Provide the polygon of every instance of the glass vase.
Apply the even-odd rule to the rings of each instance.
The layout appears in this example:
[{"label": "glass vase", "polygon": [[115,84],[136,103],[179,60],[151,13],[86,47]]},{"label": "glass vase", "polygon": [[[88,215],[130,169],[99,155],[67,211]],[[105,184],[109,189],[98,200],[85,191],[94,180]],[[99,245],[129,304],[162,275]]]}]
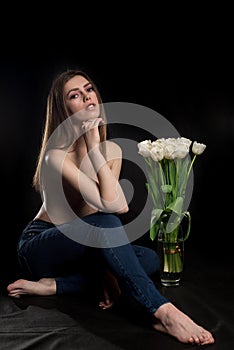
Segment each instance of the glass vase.
[{"label": "glass vase", "polygon": [[178,225],[172,233],[173,234],[165,234],[161,229],[158,234],[157,245],[157,250],[160,260],[160,274],[161,284],[166,287],[177,286],[180,284],[181,278],[183,273],[184,261],[184,240],[183,233],[181,225]]}]

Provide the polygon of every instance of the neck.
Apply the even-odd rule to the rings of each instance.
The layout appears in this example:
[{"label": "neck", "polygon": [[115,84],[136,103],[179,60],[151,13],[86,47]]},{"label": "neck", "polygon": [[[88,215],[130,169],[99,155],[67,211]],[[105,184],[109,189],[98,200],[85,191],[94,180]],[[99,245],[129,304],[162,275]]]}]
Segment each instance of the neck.
[{"label": "neck", "polygon": [[79,136],[79,140],[78,138],[71,147],[69,151],[69,153],[72,152],[83,153],[87,153],[87,147],[83,136],[81,136],[80,138]]}]

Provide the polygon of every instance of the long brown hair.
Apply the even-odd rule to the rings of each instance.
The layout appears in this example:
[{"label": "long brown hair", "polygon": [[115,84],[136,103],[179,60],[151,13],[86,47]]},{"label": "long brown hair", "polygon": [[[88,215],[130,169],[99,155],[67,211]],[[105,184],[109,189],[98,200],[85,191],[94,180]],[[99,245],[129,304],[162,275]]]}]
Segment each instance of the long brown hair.
[{"label": "long brown hair", "polygon": [[[100,117],[104,120],[104,124],[99,127],[100,137],[100,141],[102,142],[106,140],[106,119],[103,106],[101,97],[99,92],[96,86],[87,74],[80,70],[70,69],[57,75],[52,83],[47,99],[46,113],[46,117],[42,139],[41,146],[33,179],[33,186],[36,190],[40,191],[40,173],[41,167],[49,138],[52,134],[69,116],[68,110],[67,110],[64,98],[64,85],[72,78],[77,75],[81,75],[91,83],[96,94],[100,105]],[[72,133],[72,125],[70,129],[63,130],[63,140],[60,139],[60,146],[58,145],[56,147],[66,147],[65,134]],[[67,139],[71,140],[71,136],[67,135]]]}]

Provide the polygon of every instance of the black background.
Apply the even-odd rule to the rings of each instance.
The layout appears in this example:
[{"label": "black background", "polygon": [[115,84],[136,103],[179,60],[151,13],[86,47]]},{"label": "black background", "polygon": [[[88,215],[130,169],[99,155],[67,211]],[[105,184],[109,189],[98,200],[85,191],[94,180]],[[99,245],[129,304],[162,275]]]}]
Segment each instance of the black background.
[{"label": "black background", "polygon": [[[139,104],[155,110],[171,122],[182,136],[205,143],[207,148],[202,156],[194,164],[194,188],[192,200],[189,209],[192,216],[192,230],[187,245],[187,258],[201,255],[205,256],[214,264],[232,264],[232,242],[233,230],[232,226],[233,180],[232,171],[234,122],[234,100],[233,71],[229,61],[215,61],[195,50],[178,57],[180,47],[173,45],[166,56],[161,50],[155,51],[155,47],[144,45],[125,48],[121,41],[106,45],[92,48],[92,41],[87,38],[77,44],[73,43],[72,48],[66,46],[64,40],[43,44],[39,42],[38,46],[28,44],[26,48],[21,44],[9,47],[0,58],[0,67],[1,165],[1,199],[2,205],[1,214],[1,233],[0,272],[4,279],[13,279],[17,273],[16,246],[18,238],[25,224],[34,217],[40,205],[40,196],[33,191],[31,184],[40,145],[42,129],[45,113],[46,97],[53,77],[63,69],[76,67],[85,70],[95,81],[105,102],[129,102]],[[127,170],[128,163],[123,163],[123,176],[135,174],[131,180],[135,182],[137,196],[132,210],[138,210],[140,198],[144,191],[144,184],[139,189],[139,174]],[[126,130],[137,138],[139,134],[133,130]],[[118,133],[127,134],[124,126]]]}]

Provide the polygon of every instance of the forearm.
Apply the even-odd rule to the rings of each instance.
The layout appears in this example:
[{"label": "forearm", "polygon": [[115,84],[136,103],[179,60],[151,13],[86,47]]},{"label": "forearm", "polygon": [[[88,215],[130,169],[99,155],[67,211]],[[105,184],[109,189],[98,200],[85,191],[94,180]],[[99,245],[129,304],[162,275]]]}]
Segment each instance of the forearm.
[{"label": "forearm", "polygon": [[98,188],[100,196],[101,201],[105,210],[113,212],[126,212],[128,209],[128,207],[125,196],[119,183],[117,175],[115,175],[98,147],[94,147],[88,154],[90,159],[92,163],[96,173],[98,180]]},{"label": "forearm", "polygon": [[93,166],[98,179],[99,188],[100,196],[103,201],[111,202],[117,200],[120,194],[119,192],[121,189],[117,179],[112,172],[106,160],[100,150],[99,147],[96,147],[91,150],[88,154]]}]

